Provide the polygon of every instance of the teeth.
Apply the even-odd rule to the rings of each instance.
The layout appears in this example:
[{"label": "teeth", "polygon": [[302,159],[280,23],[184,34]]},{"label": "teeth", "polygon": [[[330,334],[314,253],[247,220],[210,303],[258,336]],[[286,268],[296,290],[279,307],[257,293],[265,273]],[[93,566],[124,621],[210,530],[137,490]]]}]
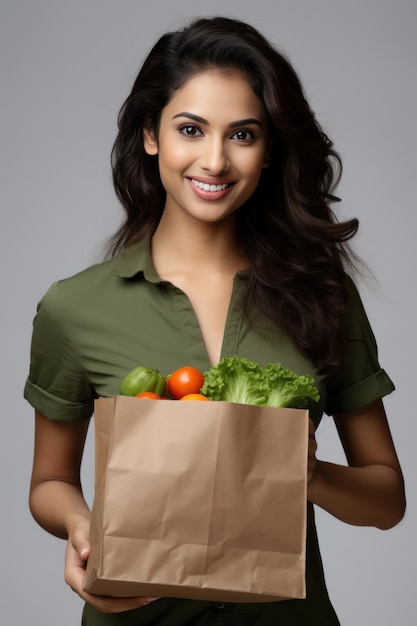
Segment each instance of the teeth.
[{"label": "teeth", "polygon": [[191,179],[193,184],[197,187],[205,191],[209,191],[214,192],[223,190],[227,188],[228,187],[228,183],[219,185],[210,184],[201,182],[194,179]]}]

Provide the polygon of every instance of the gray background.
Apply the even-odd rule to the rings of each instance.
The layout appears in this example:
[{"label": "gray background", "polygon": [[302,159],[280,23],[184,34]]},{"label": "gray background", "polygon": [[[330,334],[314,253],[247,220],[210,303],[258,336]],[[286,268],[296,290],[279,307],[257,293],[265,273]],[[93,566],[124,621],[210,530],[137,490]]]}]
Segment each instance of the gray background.
[{"label": "gray background", "polygon": [[[63,584],[63,542],[46,534],[32,521],[26,504],[31,463],[33,426],[32,410],[21,397],[27,371],[32,321],[36,304],[52,281],[78,271],[98,258],[104,239],[117,227],[121,214],[110,181],[109,155],[116,128],[116,116],[146,52],[160,34],[196,15],[228,14],[251,22],[288,54],[301,76],[314,111],[344,158],[344,176],[338,191],[343,199],[340,216],[359,216],[362,226],[354,247],[369,264],[375,276],[358,282],[378,341],[381,362],[395,381],[398,390],[385,401],[406,480],[409,504],[405,520],[392,531],[350,527],[318,511],[318,525],[329,589],[343,626],[410,626],[414,623],[416,538],[415,390],[416,312],[415,279],[416,85],[415,81],[417,6],[414,0],[319,0],[193,1],[85,0],[1,0],[1,179],[2,335],[1,352],[2,402],[0,473],[2,499],[0,592],[2,623],[71,626],[78,624],[82,602]],[[319,430],[320,458],[337,461],[343,457],[330,419]],[[90,437],[83,469],[89,501],[92,494],[92,449]]]}]

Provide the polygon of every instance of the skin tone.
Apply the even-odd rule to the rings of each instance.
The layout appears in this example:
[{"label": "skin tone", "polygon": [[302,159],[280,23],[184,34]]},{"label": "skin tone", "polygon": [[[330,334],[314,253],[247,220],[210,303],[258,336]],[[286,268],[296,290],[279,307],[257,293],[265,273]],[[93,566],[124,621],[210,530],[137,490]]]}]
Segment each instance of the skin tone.
[{"label": "skin tone", "polygon": [[[236,234],[236,211],[255,189],[263,168],[268,166],[268,131],[264,107],[241,74],[211,71],[194,75],[175,94],[163,111],[158,136],[149,131],[144,132],[144,144],[148,155],[158,155],[161,178],[167,192],[166,205],[159,225],[152,240],[152,257],[159,275],[175,284],[188,295],[199,321],[210,363],[218,363],[234,274],[247,266],[247,260]],[[368,525],[386,529],[398,523],[404,514],[405,500],[402,476],[381,400],[350,414],[335,415],[335,422],[349,464],[344,466],[317,460],[317,446],[312,423],[310,429],[308,465],[308,499],[341,520],[354,525]],[[147,598],[111,598],[91,595],[81,590],[90,548],[89,537],[90,512],[83,497],[80,481],[80,466],[88,424],[84,422],[70,424],[55,422],[36,412],[35,423],[35,448],[30,497],[31,510],[34,517],[48,532],[67,540],[65,580],[75,592],[103,612],[118,612],[140,607],[153,599]]]},{"label": "skin tone", "polygon": [[215,364],[219,361],[224,328],[232,289],[233,278],[237,271],[247,266],[247,259],[236,234],[236,211],[252,194],[256,187],[263,168],[268,165],[268,134],[266,117],[263,105],[240,74],[216,71],[199,74],[190,80],[175,94],[162,113],[158,138],[150,131],[144,133],[145,148],[149,155],[158,155],[161,178],[167,193],[165,208],[161,220],[152,240],[152,256],[156,269],[161,277],[172,282],[188,295],[198,319],[210,362]]}]

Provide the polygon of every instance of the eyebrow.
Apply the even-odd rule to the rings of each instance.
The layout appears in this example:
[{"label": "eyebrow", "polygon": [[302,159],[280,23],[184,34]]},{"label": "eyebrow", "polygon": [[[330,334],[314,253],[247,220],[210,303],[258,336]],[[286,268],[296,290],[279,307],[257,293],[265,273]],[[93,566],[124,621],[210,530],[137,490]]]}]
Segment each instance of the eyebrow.
[{"label": "eyebrow", "polygon": [[[181,117],[185,117],[197,122],[205,125],[209,125],[209,122],[205,119],[199,116],[189,112],[182,112],[174,115],[172,119],[175,119]],[[258,126],[262,127],[261,123],[258,119],[254,118],[248,118],[236,121],[229,124],[229,127],[232,128],[252,124],[258,125]]]}]

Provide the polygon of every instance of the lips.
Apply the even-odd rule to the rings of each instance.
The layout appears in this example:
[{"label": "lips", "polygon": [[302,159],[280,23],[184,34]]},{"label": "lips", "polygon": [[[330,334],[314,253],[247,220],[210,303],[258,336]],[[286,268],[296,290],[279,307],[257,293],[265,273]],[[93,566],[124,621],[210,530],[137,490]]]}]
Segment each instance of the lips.
[{"label": "lips", "polygon": [[195,179],[189,179],[194,186],[205,191],[215,192],[222,191],[228,188],[232,183],[228,183],[216,184],[199,181]]},{"label": "lips", "polygon": [[226,195],[227,195],[235,183],[230,181],[222,180],[217,180],[214,183],[212,180],[204,179],[200,180],[192,177],[186,178],[192,190],[196,196],[204,200],[209,200],[213,201],[222,199]]}]

